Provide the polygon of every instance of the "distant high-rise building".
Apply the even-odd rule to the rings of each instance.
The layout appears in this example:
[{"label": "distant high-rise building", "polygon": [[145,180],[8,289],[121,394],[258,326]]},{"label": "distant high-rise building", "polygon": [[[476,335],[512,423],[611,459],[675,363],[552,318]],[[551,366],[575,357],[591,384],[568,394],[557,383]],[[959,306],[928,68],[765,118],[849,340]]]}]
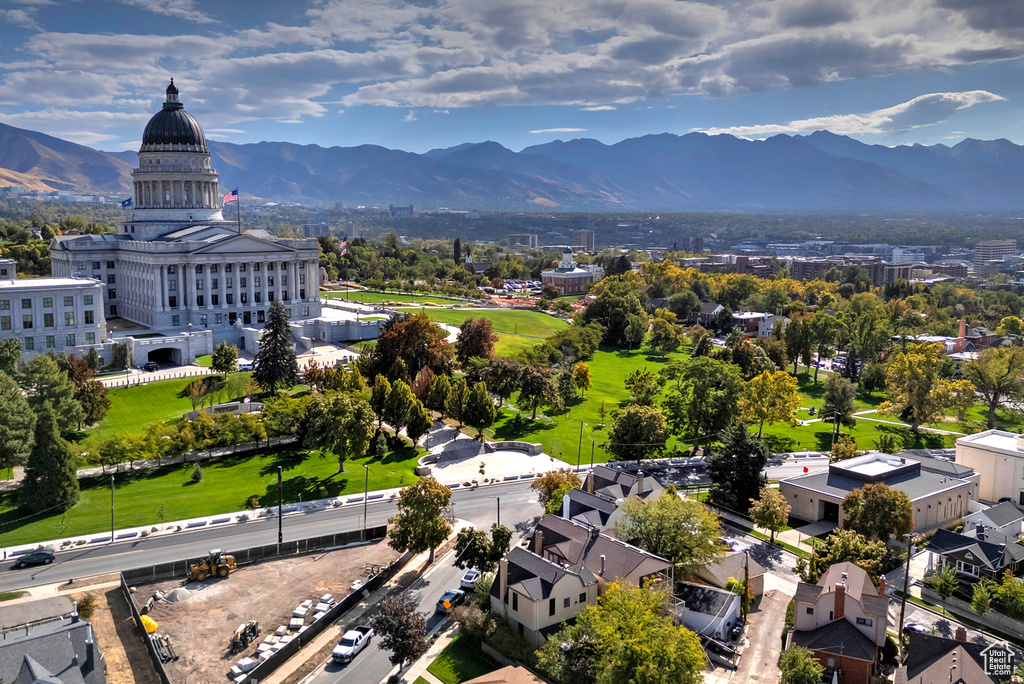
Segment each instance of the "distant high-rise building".
[{"label": "distant high-rise building", "polygon": [[330,235],[330,229],[327,223],[316,223],[312,224],[303,224],[303,232],[306,237],[325,237]]},{"label": "distant high-rise building", "polygon": [[595,251],[595,231],[588,229],[574,229],[571,234],[571,239],[570,246],[574,249],[589,252]]},{"label": "distant high-rise building", "polygon": [[692,252],[697,253],[703,253],[704,249],[704,241],[702,237],[695,237],[692,242]]},{"label": "distant high-rise building", "polygon": [[530,248],[535,249],[538,247],[538,235],[525,233],[521,234],[510,234],[508,237],[508,242],[509,246],[519,245]]},{"label": "distant high-rise building", "polygon": [[1004,258],[1008,256],[1014,256],[1017,250],[1016,239],[1004,239],[1002,240],[990,240],[978,242],[975,248],[974,257],[973,261],[975,266],[979,267],[990,261]]}]

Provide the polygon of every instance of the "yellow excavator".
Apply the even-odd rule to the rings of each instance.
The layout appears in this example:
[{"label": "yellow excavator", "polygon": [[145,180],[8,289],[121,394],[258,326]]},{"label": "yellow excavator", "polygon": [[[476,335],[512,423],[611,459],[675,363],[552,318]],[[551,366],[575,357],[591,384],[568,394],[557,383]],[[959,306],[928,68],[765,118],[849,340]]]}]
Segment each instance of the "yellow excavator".
[{"label": "yellow excavator", "polygon": [[188,581],[203,581],[210,577],[214,576],[225,578],[233,571],[237,569],[236,563],[234,557],[224,553],[221,549],[210,550],[208,557],[198,563],[189,566],[188,575]]}]

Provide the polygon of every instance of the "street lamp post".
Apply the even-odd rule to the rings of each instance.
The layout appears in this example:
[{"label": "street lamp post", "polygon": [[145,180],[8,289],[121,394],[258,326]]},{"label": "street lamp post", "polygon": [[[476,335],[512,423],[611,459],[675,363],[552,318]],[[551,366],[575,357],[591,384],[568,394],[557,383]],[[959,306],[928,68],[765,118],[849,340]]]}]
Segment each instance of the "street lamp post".
[{"label": "street lamp post", "polygon": [[367,526],[368,489],[368,484],[369,464],[364,464],[365,473],[364,494],[364,505],[363,528],[361,538],[365,538]]},{"label": "street lamp post", "polygon": [[114,541],[115,534],[114,511],[114,474],[111,474],[110,480],[111,494],[111,543],[115,542]]},{"label": "street lamp post", "polygon": [[580,429],[578,449],[577,470],[578,473],[581,463],[581,455],[582,443],[583,429],[586,424],[581,420]]},{"label": "street lamp post", "polygon": [[594,457],[595,443],[593,439],[591,439],[591,443],[592,447],[591,451],[590,468],[592,470],[593,470],[594,462]]},{"label": "street lamp post", "polygon": [[283,497],[282,474],[282,466],[278,466],[278,488],[279,494],[278,517],[278,544],[283,543]]},{"label": "street lamp post", "polygon": [[900,613],[898,636],[901,656],[905,657],[905,653],[903,643],[903,633],[906,603],[909,589],[910,564],[914,548],[911,542],[913,534],[909,533],[905,535],[907,543],[907,562],[905,570],[904,582]]}]

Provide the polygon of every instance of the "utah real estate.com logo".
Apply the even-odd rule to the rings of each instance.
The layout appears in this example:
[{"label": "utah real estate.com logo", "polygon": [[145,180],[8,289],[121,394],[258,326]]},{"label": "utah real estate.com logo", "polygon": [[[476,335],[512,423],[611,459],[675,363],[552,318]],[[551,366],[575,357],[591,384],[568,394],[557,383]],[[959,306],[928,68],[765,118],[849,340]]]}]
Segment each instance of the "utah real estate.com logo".
[{"label": "utah real estate.com logo", "polygon": [[1003,677],[1008,678],[1013,675],[1014,655],[1007,642],[997,642],[991,644],[980,652],[983,658],[985,673],[991,677]]}]

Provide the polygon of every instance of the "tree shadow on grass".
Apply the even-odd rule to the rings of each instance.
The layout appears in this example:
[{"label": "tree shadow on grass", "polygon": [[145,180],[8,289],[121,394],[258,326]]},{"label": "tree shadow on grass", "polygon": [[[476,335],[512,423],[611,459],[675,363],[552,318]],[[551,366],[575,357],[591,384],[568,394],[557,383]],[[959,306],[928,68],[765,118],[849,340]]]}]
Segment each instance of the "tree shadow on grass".
[{"label": "tree shadow on grass", "polygon": [[266,462],[260,470],[260,476],[266,476],[276,474],[278,466],[284,471],[292,470],[300,465],[313,454],[306,450],[300,450],[288,449],[290,450],[279,451],[272,454],[267,454],[270,458],[266,459]]},{"label": "tree shadow on grass", "polygon": [[[301,475],[284,479],[281,487],[282,501],[286,504],[298,502],[300,498],[305,501],[340,496],[348,487],[350,472],[334,474],[325,478],[318,478]],[[274,481],[266,485],[263,495],[258,493],[248,495],[243,503],[243,507],[248,506],[250,498],[254,495],[258,497],[262,507],[275,507],[278,503],[278,484]]]},{"label": "tree shadow on grass", "polygon": [[797,451],[798,443],[790,437],[779,435],[764,434],[762,439],[773,453],[784,453]]},{"label": "tree shadow on grass", "polygon": [[[510,420],[494,430],[494,435],[497,441],[525,440],[530,437],[541,432],[550,430],[556,427],[556,423],[552,421],[532,421],[527,418],[523,418],[523,431],[516,431],[514,421]],[[532,441],[540,441],[536,439]]]}]

